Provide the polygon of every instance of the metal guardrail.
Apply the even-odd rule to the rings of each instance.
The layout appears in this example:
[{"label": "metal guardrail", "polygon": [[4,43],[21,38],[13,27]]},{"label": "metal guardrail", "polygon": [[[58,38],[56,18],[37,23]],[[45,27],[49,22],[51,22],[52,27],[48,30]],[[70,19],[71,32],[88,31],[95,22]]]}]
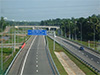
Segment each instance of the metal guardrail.
[{"label": "metal guardrail", "polygon": [[[22,48],[21,48],[16,55],[7,69],[4,75],[7,75],[13,64],[19,54],[22,50]],[[32,36],[25,42],[26,44]]]},{"label": "metal guardrail", "polygon": [[99,55],[100,53],[100,52],[93,49],[82,44],[74,41],[72,40],[70,40],[64,37],[60,36],[58,37],[61,37],[70,41],[77,44],[86,48],[93,51],[94,52],[98,53]]},{"label": "metal guardrail", "polygon": [[46,45],[48,53],[50,59],[49,59],[51,62],[55,75],[60,75],[60,74],[54,62],[49,49],[48,44],[49,43],[47,39],[47,37],[45,37],[46,41]]},{"label": "metal guardrail", "polygon": [[[54,41],[64,48],[67,49],[68,52],[70,53],[82,62],[92,69],[96,72],[100,74],[100,70],[99,70],[92,65],[88,63],[88,62],[84,60],[73,52],[69,50],[69,49],[64,46],[59,42],[56,40]],[[51,38],[52,40],[54,39],[49,36],[47,37]]]}]

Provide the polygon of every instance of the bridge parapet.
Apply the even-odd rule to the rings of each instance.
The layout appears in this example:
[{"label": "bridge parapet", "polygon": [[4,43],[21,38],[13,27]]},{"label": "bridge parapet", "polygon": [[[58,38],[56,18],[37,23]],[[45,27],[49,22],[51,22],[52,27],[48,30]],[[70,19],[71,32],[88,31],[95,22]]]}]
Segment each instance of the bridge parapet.
[{"label": "bridge parapet", "polygon": [[48,28],[50,30],[52,28],[60,29],[60,27],[58,26],[30,26],[27,25],[23,26],[15,26],[15,28],[20,28],[24,27],[27,28],[25,27],[30,28],[34,28],[32,29],[37,28]]}]

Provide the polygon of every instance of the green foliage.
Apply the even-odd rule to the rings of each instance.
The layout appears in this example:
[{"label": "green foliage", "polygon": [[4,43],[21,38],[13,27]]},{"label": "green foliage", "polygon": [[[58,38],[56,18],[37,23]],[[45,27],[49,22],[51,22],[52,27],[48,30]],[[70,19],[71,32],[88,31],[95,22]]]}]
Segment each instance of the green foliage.
[{"label": "green foliage", "polygon": [[[76,34],[78,39],[80,40],[81,36],[80,38],[81,32],[81,25],[82,27],[82,37],[84,41],[91,40],[93,40],[94,32],[94,28],[95,30],[95,38],[96,40],[100,40],[100,15],[97,16],[93,14],[94,15],[87,17],[89,18],[82,18],[84,17],[78,18],[76,18],[76,19],[72,17],[71,19],[62,19],[56,18],[58,19],[52,19],[41,21],[40,25],[46,25],[51,26],[49,25],[54,26],[60,26],[60,28],[62,31],[63,33],[62,34],[64,37],[66,33],[68,38],[70,33],[71,35],[71,39],[73,35],[74,39],[75,39],[75,32]],[[69,33],[69,29],[70,27],[70,31]]]}]

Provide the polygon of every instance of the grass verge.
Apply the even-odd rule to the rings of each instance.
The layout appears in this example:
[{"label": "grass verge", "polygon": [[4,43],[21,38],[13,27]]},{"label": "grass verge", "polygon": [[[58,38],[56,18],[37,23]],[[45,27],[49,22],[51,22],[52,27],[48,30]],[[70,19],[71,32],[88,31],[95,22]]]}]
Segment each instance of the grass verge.
[{"label": "grass verge", "polygon": [[[55,51],[60,52],[61,51],[65,53],[78,67],[87,75],[98,75],[96,72],[86,65],[79,60],[71,54],[65,49],[58,44],[57,43],[55,44],[56,48],[55,46]],[[54,53],[53,48],[53,40],[52,40],[48,37],[49,44],[49,48],[52,56],[56,65],[57,66],[58,66],[58,62],[57,64],[58,60],[56,56]],[[60,72],[60,69],[61,67],[56,67],[58,68],[58,72],[59,71],[61,75],[66,75],[62,73],[64,72]],[[55,56],[56,58],[54,58]],[[56,59],[56,60],[55,61],[55,59]],[[60,62],[59,61],[59,63],[60,63]]]},{"label": "grass verge", "polygon": [[57,68],[60,74],[61,75],[69,75],[67,73],[59,61],[54,52],[53,47],[53,42],[49,37],[48,39],[50,52],[54,61]]}]

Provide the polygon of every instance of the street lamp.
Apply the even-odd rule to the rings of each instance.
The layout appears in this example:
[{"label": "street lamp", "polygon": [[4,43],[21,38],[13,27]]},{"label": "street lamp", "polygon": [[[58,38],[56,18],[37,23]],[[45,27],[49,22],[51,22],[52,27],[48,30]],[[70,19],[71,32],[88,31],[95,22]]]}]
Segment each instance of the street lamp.
[{"label": "street lamp", "polygon": [[[95,23],[94,25],[94,29],[93,27],[94,34],[93,38],[94,42],[94,50],[95,48]],[[93,22],[87,21],[88,23],[92,23],[93,25]]]},{"label": "street lamp", "polygon": [[79,32],[81,36],[81,43],[82,45],[82,25],[79,21],[78,23],[81,25],[80,28],[80,32]]},{"label": "street lamp", "polygon": [[77,20],[76,22],[75,20],[75,40],[77,40],[76,29]]},{"label": "street lamp", "polygon": [[[70,33],[71,33],[70,29],[70,25],[69,23],[69,40],[71,38],[71,34]],[[73,22],[69,22],[71,23]]]},{"label": "street lamp", "polygon": [[[23,34],[24,36],[25,34],[25,27],[24,25]],[[24,24],[26,25],[26,20],[24,20]],[[25,35],[24,37],[24,42],[25,40]]]},{"label": "street lamp", "polygon": [[82,24],[80,22],[81,26],[81,45],[82,43]]},{"label": "street lamp", "polygon": [[[12,57],[13,55],[13,48],[14,50],[13,39],[14,38],[13,35],[14,35],[13,32],[13,24],[12,27]],[[13,19],[12,21],[14,22],[16,20]]]},{"label": "street lamp", "polygon": [[[0,23],[2,23],[1,34],[1,75],[3,75],[3,21]],[[1,19],[2,19],[2,18],[1,17]]]}]

